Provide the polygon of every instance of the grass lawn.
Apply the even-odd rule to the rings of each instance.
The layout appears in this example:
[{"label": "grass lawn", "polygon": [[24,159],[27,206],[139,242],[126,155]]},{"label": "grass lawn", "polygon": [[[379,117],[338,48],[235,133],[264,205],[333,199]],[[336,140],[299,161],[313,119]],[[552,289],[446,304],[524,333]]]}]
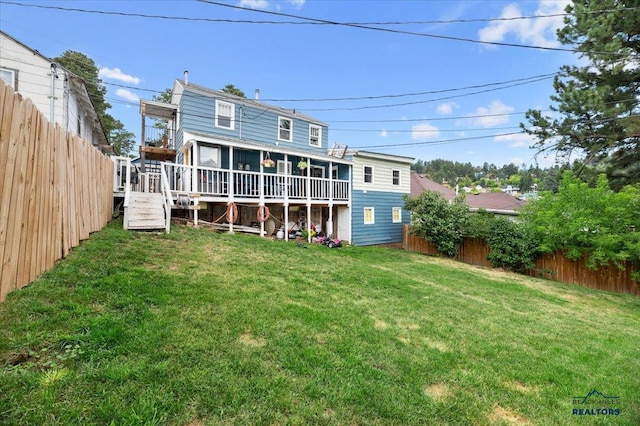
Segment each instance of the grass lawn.
[{"label": "grass lawn", "polygon": [[[427,424],[559,424],[640,424],[640,297],[602,292],[514,275],[386,248],[345,247],[337,249],[262,239],[255,236],[221,234],[174,225],[171,234],[126,232],[115,221],[75,249],[66,259],[25,289],[14,291],[0,307],[0,424],[334,424],[338,425]],[[573,397],[584,397],[594,389],[617,399],[594,395],[581,405]],[[572,415],[574,409],[594,415]]]}]

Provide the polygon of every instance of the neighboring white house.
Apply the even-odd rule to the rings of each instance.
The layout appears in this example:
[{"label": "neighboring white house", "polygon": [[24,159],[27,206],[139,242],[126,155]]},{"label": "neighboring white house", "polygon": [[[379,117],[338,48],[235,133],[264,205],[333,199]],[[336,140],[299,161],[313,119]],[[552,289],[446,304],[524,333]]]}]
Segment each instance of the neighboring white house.
[{"label": "neighboring white house", "polygon": [[29,98],[50,122],[57,124],[66,130],[87,139],[94,145],[106,153],[113,153],[98,116],[88,94],[84,81],[79,77],[43,55],[1,31],[0,32],[0,80],[11,87],[25,98]]}]

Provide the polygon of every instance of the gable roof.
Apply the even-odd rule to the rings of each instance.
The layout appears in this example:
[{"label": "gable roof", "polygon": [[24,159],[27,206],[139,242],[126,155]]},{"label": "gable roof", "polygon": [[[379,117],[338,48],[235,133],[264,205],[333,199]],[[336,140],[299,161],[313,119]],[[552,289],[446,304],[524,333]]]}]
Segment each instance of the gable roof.
[{"label": "gable roof", "polygon": [[[526,205],[526,200],[521,200],[505,192],[466,194],[465,198],[465,202],[472,210],[481,209],[498,213],[509,214],[513,214],[519,209]],[[456,196],[455,191],[437,183],[421,175],[414,171],[411,172],[411,196],[416,197],[428,190],[441,193],[446,200],[453,200]]]},{"label": "gable roof", "polygon": [[[176,96],[180,96],[186,91],[197,93],[207,96],[225,100],[237,104],[248,105],[266,111],[270,111],[287,117],[301,119],[322,126],[328,127],[327,124],[314,118],[293,110],[286,109],[281,107],[270,105],[260,101],[233,95],[217,90],[194,84],[190,82],[187,83],[183,80],[175,79],[172,93]],[[180,104],[177,100],[172,98],[172,104]]]},{"label": "gable roof", "polygon": [[450,200],[454,199],[456,195],[454,190],[450,189],[427,178],[414,171],[411,171],[411,196],[414,197],[418,196],[424,192],[428,190],[438,192],[443,195],[445,199]]}]

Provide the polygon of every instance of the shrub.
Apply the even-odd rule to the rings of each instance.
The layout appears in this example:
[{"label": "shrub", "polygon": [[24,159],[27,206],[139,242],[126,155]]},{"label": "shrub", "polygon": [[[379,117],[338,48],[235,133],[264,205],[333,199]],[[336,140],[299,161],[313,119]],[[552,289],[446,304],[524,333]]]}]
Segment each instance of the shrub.
[{"label": "shrub", "polygon": [[440,193],[432,191],[425,191],[420,196],[412,198],[405,197],[405,209],[412,212],[411,220],[412,232],[419,237],[427,240],[436,245],[438,251],[444,255],[452,257],[456,255],[463,236],[463,229],[469,217],[469,209],[461,198],[457,198],[451,203],[444,198]]},{"label": "shrub", "polygon": [[490,250],[488,258],[494,266],[501,267],[518,272],[521,272],[534,267],[534,261],[538,251],[538,244],[532,232],[524,224],[500,217],[495,217],[489,224],[486,234],[485,239]]}]

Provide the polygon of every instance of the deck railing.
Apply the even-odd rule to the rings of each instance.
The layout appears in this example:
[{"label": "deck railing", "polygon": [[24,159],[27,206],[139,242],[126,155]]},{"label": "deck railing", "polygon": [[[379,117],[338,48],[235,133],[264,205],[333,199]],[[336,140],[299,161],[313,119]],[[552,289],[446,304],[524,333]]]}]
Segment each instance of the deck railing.
[{"label": "deck railing", "polygon": [[[203,196],[245,198],[258,198],[262,195],[265,199],[276,199],[307,200],[307,193],[312,200],[320,200],[349,201],[350,181],[325,178],[308,178],[303,176],[281,175],[251,171],[232,171],[225,169],[189,166],[170,163],[162,163],[171,188],[172,192],[199,193]],[[150,181],[144,185],[152,187],[155,183],[150,175]]]}]

